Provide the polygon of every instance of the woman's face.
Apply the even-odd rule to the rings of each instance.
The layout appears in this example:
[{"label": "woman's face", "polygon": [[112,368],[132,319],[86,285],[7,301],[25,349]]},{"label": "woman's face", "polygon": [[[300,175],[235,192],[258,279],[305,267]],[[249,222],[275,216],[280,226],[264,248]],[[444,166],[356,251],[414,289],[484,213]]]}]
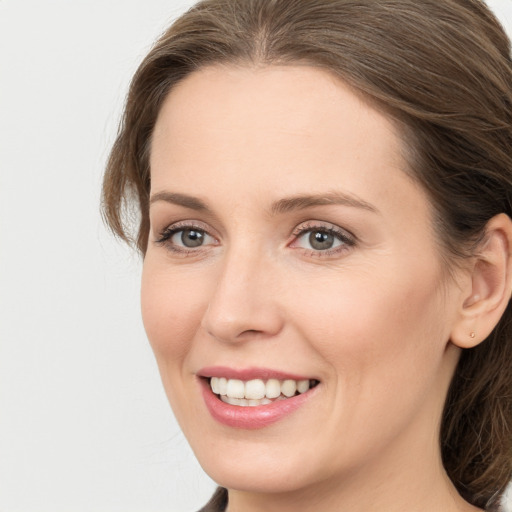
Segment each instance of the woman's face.
[{"label": "woman's face", "polygon": [[172,408],[202,466],[218,482],[230,488],[260,491],[287,491],[318,485],[338,485],[341,479],[360,474],[409,473],[439,462],[438,425],[448,384],[459,354],[448,341],[456,318],[460,290],[442,268],[426,195],[407,174],[401,143],[393,124],[329,73],[305,66],[242,68],[216,66],[193,73],[169,94],[158,117],[151,149],[151,226],[142,282],[143,319]]}]

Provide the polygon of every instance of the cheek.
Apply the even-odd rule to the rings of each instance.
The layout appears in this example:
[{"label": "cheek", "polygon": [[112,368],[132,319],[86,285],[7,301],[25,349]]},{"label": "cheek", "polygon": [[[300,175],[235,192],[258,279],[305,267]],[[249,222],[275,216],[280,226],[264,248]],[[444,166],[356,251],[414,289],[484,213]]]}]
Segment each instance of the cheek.
[{"label": "cheek", "polygon": [[366,274],[343,280],[344,285],[333,286],[328,293],[310,293],[297,303],[297,318],[301,317],[302,337],[308,339],[319,357],[328,364],[326,384],[329,398],[324,413],[330,417],[331,436],[336,440],[338,431],[343,431],[355,443],[341,447],[349,458],[370,455],[372,451],[386,446],[397,432],[406,430],[418,417],[426,417],[425,425],[435,420],[444,400],[443,357],[446,341],[446,324],[443,320],[443,300],[435,285],[435,275],[415,280],[402,273],[400,277],[377,280]]},{"label": "cheek", "polygon": [[183,359],[190,348],[190,342],[194,336],[200,324],[203,315],[205,291],[201,287],[197,281],[171,272],[165,268],[161,269],[147,257],[144,264],[141,287],[141,307],[144,326],[149,340],[159,364],[176,362]]},{"label": "cheek", "polygon": [[390,268],[380,277],[364,272],[353,272],[341,279],[325,281],[322,287],[311,288],[312,292],[302,296],[296,306],[305,338],[313,340],[316,349],[331,365],[340,378],[350,374],[350,381],[359,383],[363,379],[393,379],[401,370],[409,375],[414,367],[430,361],[436,365],[441,358],[449,331],[444,316],[443,302],[438,289],[439,277],[436,272],[417,272]]}]

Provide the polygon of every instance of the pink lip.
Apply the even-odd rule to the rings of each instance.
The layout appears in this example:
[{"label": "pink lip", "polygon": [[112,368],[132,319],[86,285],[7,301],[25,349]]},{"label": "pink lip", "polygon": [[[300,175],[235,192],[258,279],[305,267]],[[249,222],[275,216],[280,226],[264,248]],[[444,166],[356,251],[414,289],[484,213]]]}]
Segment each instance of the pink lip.
[{"label": "pink lip", "polygon": [[[206,378],[197,379],[201,386],[202,394],[207,408],[213,418],[220,423],[233,428],[246,429],[258,429],[266,427],[282,419],[292,413],[300,407],[315,394],[319,386],[313,388],[306,392],[284,400],[275,401],[271,404],[259,406],[234,406],[223,402],[212,391]],[[281,380],[288,378],[296,380],[306,380],[302,378],[269,370],[256,369],[238,370],[217,367],[204,369],[197,373],[203,377],[212,376],[217,377],[238,378],[242,380],[249,380],[253,378],[259,378],[263,379],[274,378]]]},{"label": "pink lip", "polygon": [[227,367],[215,366],[203,368],[196,374],[201,377],[224,377],[230,379],[237,379],[245,381],[255,379],[260,379],[264,380],[273,379],[284,380],[288,379],[295,380],[305,380],[314,379],[314,377],[299,376],[297,375],[280,371],[264,368],[253,367],[244,369],[238,369]]}]

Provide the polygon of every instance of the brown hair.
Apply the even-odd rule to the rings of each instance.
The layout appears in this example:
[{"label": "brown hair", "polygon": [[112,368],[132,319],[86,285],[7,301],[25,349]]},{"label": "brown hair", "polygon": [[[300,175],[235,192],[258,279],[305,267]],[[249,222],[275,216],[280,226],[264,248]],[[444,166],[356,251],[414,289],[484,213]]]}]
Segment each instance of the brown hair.
[{"label": "brown hair", "polygon": [[[447,262],[453,262],[473,253],[489,219],[502,211],[512,217],[512,69],[510,43],[501,25],[481,0],[204,0],[189,10],[166,31],[141,64],[132,81],[120,130],[110,155],[103,185],[103,212],[109,226],[120,237],[134,242],[143,255],[147,247],[150,180],[149,155],[152,132],[162,103],[172,87],[195,70],[210,64],[222,63],[262,65],[304,63],[329,70],[385,110],[401,127],[411,173],[429,193],[434,210],[436,226]],[[463,352],[447,397],[441,430],[441,448],[445,468],[461,495],[476,506],[494,508],[512,474],[512,312],[510,304],[499,324],[483,344]],[[136,237],[132,238],[128,230],[133,204],[140,215]]]}]

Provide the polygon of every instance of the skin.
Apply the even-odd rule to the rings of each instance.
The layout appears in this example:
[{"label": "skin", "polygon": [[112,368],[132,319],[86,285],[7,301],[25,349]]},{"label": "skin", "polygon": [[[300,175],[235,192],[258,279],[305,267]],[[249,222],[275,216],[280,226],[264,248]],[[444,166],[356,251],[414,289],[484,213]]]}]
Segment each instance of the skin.
[{"label": "skin", "polygon": [[[174,88],[164,103],[155,128],[151,153],[151,226],[143,270],[142,291],[143,320],[171,406],[201,465],[214,480],[229,489],[229,512],[246,511],[465,511],[476,510],[457,495],[442,466],[438,442],[440,418],[450,380],[459,356],[459,348],[449,341],[454,331],[461,331],[461,308],[470,293],[465,273],[449,276],[441,261],[429,203],[424,191],[407,175],[401,140],[392,122],[327,72],[307,66],[235,67],[214,66],[195,72]],[[217,365],[238,368],[263,367],[314,377],[320,381],[313,397],[291,415],[265,428],[254,430],[235,429],[215,422],[204,405],[196,373],[203,367]],[[323,196],[336,193],[351,198],[343,204],[325,204],[272,211],[272,206],[285,198],[315,194]],[[333,227],[350,236],[350,243],[339,240],[331,251],[314,250],[308,242],[309,232]],[[181,246],[180,232],[165,242],[158,242],[169,225],[181,230],[191,225],[204,233],[204,244],[190,250]],[[208,209],[166,201],[162,193],[188,195],[201,201]]]}]

